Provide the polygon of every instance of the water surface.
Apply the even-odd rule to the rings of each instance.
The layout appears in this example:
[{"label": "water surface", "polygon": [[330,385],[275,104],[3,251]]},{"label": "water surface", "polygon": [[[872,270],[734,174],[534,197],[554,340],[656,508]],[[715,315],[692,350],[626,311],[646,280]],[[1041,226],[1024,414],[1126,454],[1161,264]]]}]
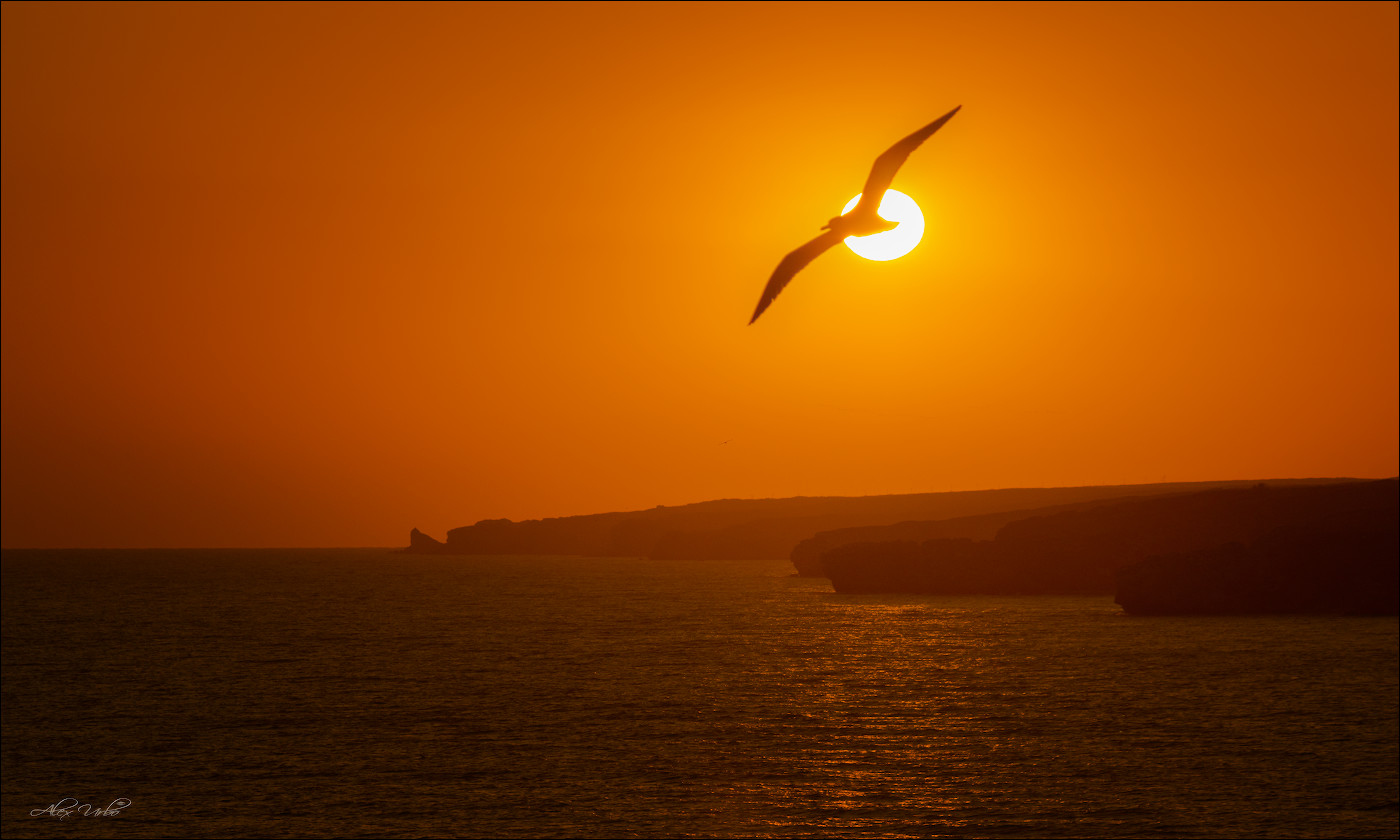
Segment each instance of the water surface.
[{"label": "water surface", "polygon": [[[199,551],[4,553],[3,824],[5,836],[772,837],[1376,837],[1397,835],[1397,619],[1323,617],[1129,618],[1107,598],[836,596],[826,581],[792,578],[786,562],[657,563],[644,560],[543,557],[427,557],[371,550]],[[66,797],[99,804],[131,800],[115,817],[28,815]]]}]

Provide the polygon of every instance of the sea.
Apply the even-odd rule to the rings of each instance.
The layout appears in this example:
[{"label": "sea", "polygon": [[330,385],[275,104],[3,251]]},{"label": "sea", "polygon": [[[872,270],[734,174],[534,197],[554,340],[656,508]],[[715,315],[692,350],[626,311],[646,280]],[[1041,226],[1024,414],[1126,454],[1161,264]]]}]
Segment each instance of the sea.
[{"label": "sea", "polygon": [[1107,597],[941,597],[836,595],[827,580],[796,578],[786,561],[662,562],[631,558],[422,556],[377,549],[4,551],[3,564],[3,836],[15,837],[916,837],[1394,837],[1400,834],[1397,618],[1329,616],[1130,618]]}]

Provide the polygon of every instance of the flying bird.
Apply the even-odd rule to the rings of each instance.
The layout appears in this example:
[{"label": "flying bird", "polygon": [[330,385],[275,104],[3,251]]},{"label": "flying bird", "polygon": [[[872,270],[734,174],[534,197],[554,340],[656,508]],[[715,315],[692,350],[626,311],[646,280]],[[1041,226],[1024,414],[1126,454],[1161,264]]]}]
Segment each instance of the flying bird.
[{"label": "flying bird", "polygon": [[960,110],[959,106],[896,143],[876,159],[857,204],[849,213],[833,218],[822,228],[825,232],[786,255],[770,277],[749,323],[754,323],[798,272],[821,254],[849,236],[864,236],[893,230],[899,224],[881,218],[877,212],[885,193],[899,169],[913,151],[925,140],[939,129]]}]

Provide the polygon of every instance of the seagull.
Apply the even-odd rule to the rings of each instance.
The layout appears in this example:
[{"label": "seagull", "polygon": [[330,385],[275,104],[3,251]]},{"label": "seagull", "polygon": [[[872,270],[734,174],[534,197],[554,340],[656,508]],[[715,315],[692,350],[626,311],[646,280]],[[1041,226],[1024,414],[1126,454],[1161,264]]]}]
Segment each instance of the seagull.
[{"label": "seagull", "polygon": [[798,272],[821,254],[849,236],[864,236],[892,230],[899,225],[878,216],[878,208],[896,173],[909,156],[921,143],[938,130],[960,110],[959,106],[896,143],[877,158],[870,172],[858,203],[849,213],[831,219],[822,228],[825,232],[786,255],[770,277],[749,323],[754,323]]}]

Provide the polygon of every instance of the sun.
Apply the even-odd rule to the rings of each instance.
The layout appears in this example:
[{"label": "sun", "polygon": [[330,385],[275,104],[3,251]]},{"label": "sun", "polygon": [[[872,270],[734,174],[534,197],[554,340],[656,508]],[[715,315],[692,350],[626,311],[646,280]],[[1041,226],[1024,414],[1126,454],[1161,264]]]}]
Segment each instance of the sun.
[{"label": "sun", "polygon": [[[921,210],[911,197],[892,189],[887,189],[883,197],[878,212],[881,218],[899,223],[898,227],[890,231],[864,236],[849,236],[843,241],[853,252],[867,259],[879,261],[893,260],[912,251],[922,239],[925,227],[925,221]],[[861,196],[859,194],[848,201],[842,211],[842,215],[848,213],[855,207]]]}]

